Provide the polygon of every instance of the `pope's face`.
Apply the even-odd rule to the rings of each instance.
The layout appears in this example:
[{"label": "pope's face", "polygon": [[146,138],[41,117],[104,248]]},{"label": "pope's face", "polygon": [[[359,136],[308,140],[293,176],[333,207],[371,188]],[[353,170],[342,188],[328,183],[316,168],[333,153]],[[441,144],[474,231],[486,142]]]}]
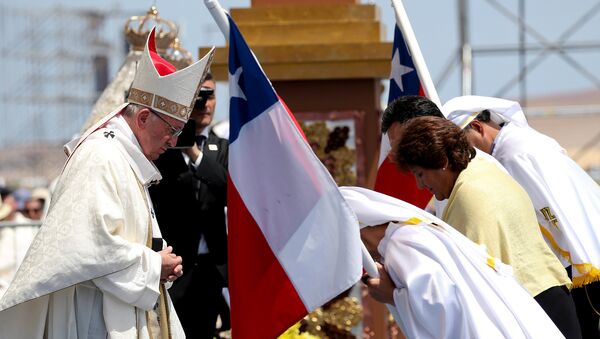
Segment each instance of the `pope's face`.
[{"label": "pope's face", "polygon": [[[183,128],[184,123],[180,121],[163,114],[157,112],[149,114],[147,127],[144,136],[140,142],[144,155],[150,160],[155,160],[170,147],[174,147],[177,142],[177,136],[173,135],[174,130],[179,130]],[[156,116],[156,114],[161,114],[161,116]]]}]

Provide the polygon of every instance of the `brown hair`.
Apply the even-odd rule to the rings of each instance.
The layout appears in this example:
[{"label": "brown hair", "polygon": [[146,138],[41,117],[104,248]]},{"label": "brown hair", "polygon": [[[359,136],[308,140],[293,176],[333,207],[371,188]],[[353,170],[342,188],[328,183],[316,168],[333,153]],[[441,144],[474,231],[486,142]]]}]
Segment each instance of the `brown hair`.
[{"label": "brown hair", "polygon": [[414,118],[402,124],[399,138],[392,151],[392,157],[398,168],[402,171],[409,171],[409,167],[416,166],[428,169],[439,169],[443,167],[447,158],[449,169],[454,171],[459,172],[466,168],[469,162],[475,155],[475,150],[469,143],[464,132],[452,122],[446,119],[437,117],[426,116]]}]

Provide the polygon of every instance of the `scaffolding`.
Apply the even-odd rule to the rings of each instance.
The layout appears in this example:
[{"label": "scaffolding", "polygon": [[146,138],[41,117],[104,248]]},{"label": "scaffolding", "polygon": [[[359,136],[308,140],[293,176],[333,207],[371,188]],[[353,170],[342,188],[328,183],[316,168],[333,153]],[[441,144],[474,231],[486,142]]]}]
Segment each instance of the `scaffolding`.
[{"label": "scaffolding", "polygon": [[121,62],[126,52],[125,44],[114,43],[119,39],[107,39],[107,30],[114,27],[113,18],[123,22],[127,15],[116,10],[102,11],[56,7],[49,9],[22,9],[0,5],[0,71],[4,80],[0,83],[0,148],[15,145],[61,144],[78,132],[89,113],[93,104],[108,82],[111,63]]},{"label": "scaffolding", "polygon": [[[582,58],[583,54],[600,53],[600,39],[582,41],[576,37],[577,33],[587,28],[597,27],[600,11],[600,1],[590,1],[578,5],[578,15],[572,15],[562,21],[562,29],[558,35],[551,37],[548,33],[533,26],[527,19],[539,15],[539,6],[548,6],[544,1],[539,3],[517,0],[509,2],[497,0],[488,0],[482,1],[499,17],[488,19],[485,25],[492,28],[501,19],[516,27],[515,43],[482,45],[471,43],[471,33],[479,27],[471,23],[471,8],[468,0],[458,0],[459,34],[459,48],[437,84],[444,83],[453,65],[460,64],[461,95],[475,94],[474,81],[483,78],[485,82],[497,81],[497,88],[491,95],[497,97],[512,97],[517,98],[529,118],[535,116],[542,117],[555,116],[600,115],[600,107],[597,103],[581,102],[569,103],[563,106],[530,107],[531,98],[528,92],[528,79],[532,72],[552,56],[559,60],[562,67],[573,72],[586,82],[592,88],[600,91],[600,74],[598,64],[595,58]],[[510,77],[501,81],[486,79],[483,72],[474,72],[473,61],[495,56],[517,57],[516,67],[506,70]],[[600,132],[595,131],[588,134],[585,142],[571,154],[574,160],[580,161],[588,154],[598,154],[600,149]],[[600,167],[596,167],[594,178],[600,182]],[[564,3],[564,11],[573,11],[570,4]]]},{"label": "scaffolding", "polygon": [[[484,1],[497,15],[517,27],[516,43],[502,45],[494,44],[485,46],[479,45],[473,46],[470,38],[471,32],[478,28],[471,25],[469,0],[458,0],[459,32],[459,45],[458,52],[444,72],[438,83],[443,83],[446,79],[449,72],[456,63],[460,63],[462,95],[469,95],[474,93],[473,86],[474,79],[473,62],[475,58],[483,58],[487,56],[518,56],[518,67],[514,70],[514,74],[507,82],[498,84],[498,89],[492,95],[498,97],[506,97],[510,89],[518,85],[519,101],[525,108],[528,99],[527,84],[528,75],[539,66],[550,56],[555,55],[562,61],[564,66],[571,69],[583,78],[587,79],[588,83],[595,88],[600,89],[600,78],[596,62],[586,64],[576,57],[575,53],[579,52],[600,51],[600,40],[590,41],[572,41],[574,35],[600,16],[600,1],[594,2],[568,25],[557,38],[553,39],[543,32],[533,27],[527,20],[527,15],[535,16],[536,5],[544,6],[544,2],[528,6],[532,13],[527,13],[526,0],[518,0],[508,3],[497,0],[488,0]],[[488,23],[488,27],[493,27],[495,18]],[[565,5],[565,11],[569,10],[569,5]]]}]

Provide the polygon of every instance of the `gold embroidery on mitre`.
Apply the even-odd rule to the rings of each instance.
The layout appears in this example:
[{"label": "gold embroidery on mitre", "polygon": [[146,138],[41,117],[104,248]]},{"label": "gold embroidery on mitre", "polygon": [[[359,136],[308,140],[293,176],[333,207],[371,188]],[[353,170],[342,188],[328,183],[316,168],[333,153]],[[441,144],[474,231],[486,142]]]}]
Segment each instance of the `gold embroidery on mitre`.
[{"label": "gold embroidery on mitre", "polygon": [[175,116],[180,117],[187,120],[189,114],[187,113],[191,111],[191,108],[187,107],[183,105],[167,99],[158,95],[155,95],[153,107],[157,108]]},{"label": "gold embroidery on mitre", "polygon": [[188,119],[191,112],[192,108],[175,102],[158,95],[153,94],[149,92],[143,91],[135,88],[131,88],[129,94],[128,100],[148,107],[155,108],[172,115],[184,119]]},{"label": "gold embroidery on mitre", "polygon": [[152,93],[146,92],[135,88],[131,88],[129,92],[129,95],[128,100],[132,102],[136,102],[143,105],[150,107],[152,106],[152,103],[154,96]]}]

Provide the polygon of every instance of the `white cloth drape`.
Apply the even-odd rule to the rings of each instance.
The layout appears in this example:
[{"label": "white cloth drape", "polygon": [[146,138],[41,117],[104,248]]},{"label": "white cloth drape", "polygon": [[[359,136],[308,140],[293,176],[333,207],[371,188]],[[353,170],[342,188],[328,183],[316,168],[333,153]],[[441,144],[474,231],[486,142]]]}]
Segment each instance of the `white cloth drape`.
[{"label": "white cloth drape", "polygon": [[362,225],[377,225],[390,222],[384,238],[377,247],[384,260],[384,266],[397,287],[394,292],[394,306],[400,315],[399,324],[407,338],[564,338],[560,332],[533,298],[512,277],[512,268],[489,256],[482,247],[478,246],[436,217],[409,204],[370,190],[354,187],[342,187],[342,193],[357,215]]}]

